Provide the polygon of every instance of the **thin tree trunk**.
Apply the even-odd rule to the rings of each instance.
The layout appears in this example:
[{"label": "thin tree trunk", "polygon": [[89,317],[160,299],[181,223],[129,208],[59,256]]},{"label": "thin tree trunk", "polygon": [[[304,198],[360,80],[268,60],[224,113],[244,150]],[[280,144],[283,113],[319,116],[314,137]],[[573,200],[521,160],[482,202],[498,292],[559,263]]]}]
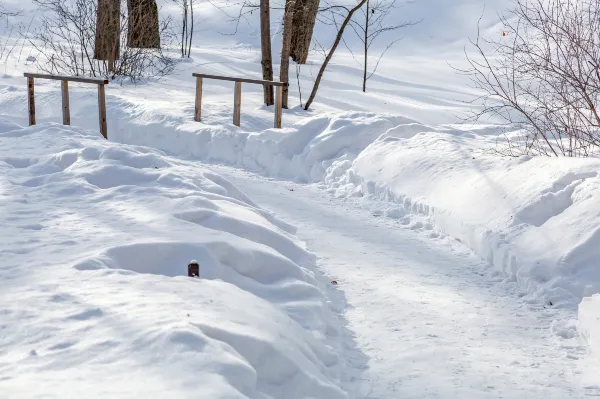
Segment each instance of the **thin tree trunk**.
[{"label": "thin tree trunk", "polygon": [[[289,63],[291,47],[291,40],[293,16],[295,4],[295,0],[286,0],[284,19],[283,39],[281,55],[280,76],[280,82],[289,83]],[[283,86],[282,107],[288,109],[289,85]]]},{"label": "thin tree trunk", "polygon": [[187,27],[187,0],[183,0],[182,3],[182,24],[181,45],[181,55],[183,59],[185,56],[185,49],[187,41],[187,33],[186,35]]},{"label": "thin tree trunk", "polygon": [[370,2],[367,0],[366,5],[366,16],[364,34],[364,60],[363,83],[363,92],[366,92],[367,73],[368,53],[368,36],[369,18],[369,14],[370,10],[369,8]]},{"label": "thin tree trunk", "polygon": [[326,69],[328,64],[333,56],[340,42],[346,27],[350,21],[354,13],[364,5],[367,0],[361,0],[355,7],[350,10],[344,21],[340,27],[335,39],[334,43],[322,65],[318,73],[310,95],[305,107],[307,111],[314,100],[324,73]]},{"label": "thin tree trunk", "polygon": [[189,58],[191,54],[192,40],[193,36],[194,24],[194,16],[193,12],[194,0],[190,0],[190,21],[191,23],[189,37],[189,42],[187,56]]},{"label": "thin tree trunk", "polygon": [[[261,50],[262,58],[261,62],[263,77],[264,80],[273,81],[273,68],[271,42],[270,21],[270,4],[269,0],[260,0],[260,18],[261,40]],[[274,105],[274,90],[273,86],[267,86],[263,86],[264,94],[264,101],[267,106]]]}]

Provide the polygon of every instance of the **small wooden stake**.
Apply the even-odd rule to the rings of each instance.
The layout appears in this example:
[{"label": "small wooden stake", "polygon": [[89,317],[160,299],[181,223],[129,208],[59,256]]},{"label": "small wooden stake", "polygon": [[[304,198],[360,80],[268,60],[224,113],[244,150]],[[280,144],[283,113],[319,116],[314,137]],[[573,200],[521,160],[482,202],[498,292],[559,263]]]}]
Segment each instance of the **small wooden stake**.
[{"label": "small wooden stake", "polygon": [[241,82],[235,82],[234,97],[234,106],[233,121],[234,125],[238,126],[239,127],[240,126],[241,116]]},{"label": "small wooden stake", "polygon": [[196,88],[195,109],[195,113],[194,120],[199,122],[200,120],[201,122],[201,114],[202,92],[202,86],[203,80],[201,77],[197,77],[196,80]]},{"label": "small wooden stake", "polygon": [[35,113],[34,87],[34,78],[30,77],[27,78],[28,88],[28,99],[29,121],[29,125],[31,126],[36,124]]},{"label": "small wooden stake", "polygon": [[63,118],[63,125],[70,125],[70,113],[69,98],[68,85],[68,81],[61,81],[62,102]]},{"label": "small wooden stake", "polygon": [[282,107],[283,91],[283,87],[281,86],[277,86],[279,87],[276,87],[275,110],[274,121],[274,127],[278,129],[282,127]]},{"label": "small wooden stake", "polygon": [[195,261],[191,261],[188,265],[188,277],[199,277],[199,264]]},{"label": "small wooden stake", "polygon": [[98,99],[99,115],[99,119],[100,131],[104,138],[107,139],[107,129],[106,114],[105,93],[105,89],[104,84],[98,84]]}]

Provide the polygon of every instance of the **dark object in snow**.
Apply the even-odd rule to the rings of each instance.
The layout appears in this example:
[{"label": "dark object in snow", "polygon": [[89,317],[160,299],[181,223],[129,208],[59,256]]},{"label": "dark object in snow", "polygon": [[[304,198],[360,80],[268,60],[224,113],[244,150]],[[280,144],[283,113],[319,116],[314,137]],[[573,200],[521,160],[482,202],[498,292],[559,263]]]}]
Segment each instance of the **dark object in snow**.
[{"label": "dark object in snow", "polygon": [[288,190],[293,192],[295,190],[293,188],[289,188]]},{"label": "dark object in snow", "polygon": [[331,283],[333,285],[338,285],[338,282],[336,280],[332,280]]},{"label": "dark object in snow", "polygon": [[193,260],[188,264],[188,277],[199,277],[199,265],[197,261]]}]

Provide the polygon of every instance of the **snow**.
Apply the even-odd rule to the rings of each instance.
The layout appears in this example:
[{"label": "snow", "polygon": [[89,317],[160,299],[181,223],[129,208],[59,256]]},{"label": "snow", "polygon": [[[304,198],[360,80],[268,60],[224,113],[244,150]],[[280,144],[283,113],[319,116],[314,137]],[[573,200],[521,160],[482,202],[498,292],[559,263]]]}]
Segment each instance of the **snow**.
[{"label": "snow", "polygon": [[[197,165],[167,157],[157,150],[111,143],[75,128],[44,124],[26,129],[3,121],[0,134],[0,150],[2,221],[0,285],[2,339],[0,343],[0,391],[3,397],[129,397],[174,395],[178,397],[266,398],[347,397],[338,386],[345,360],[339,358],[341,328],[332,316],[320,286],[326,283],[315,269],[315,258],[294,235],[294,228],[261,209],[225,179]],[[193,258],[200,263],[200,279],[188,278],[186,265]]]},{"label": "snow", "polygon": [[[106,396],[249,397],[253,398],[534,397],[563,398],[599,394],[598,311],[600,240],[600,163],[599,159],[505,158],[494,152],[503,134],[519,134],[493,124],[456,124],[473,107],[468,103],[477,93],[468,86],[468,78],[451,68],[464,66],[463,46],[475,33],[479,16],[484,37],[501,34],[497,16],[510,2],[475,0],[402,2],[391,20],[424,20],[402,32],[403,39],[386,54],[366,93],[359,92],[361,69],[347,49],[339,47],[311,111],[302,111],[296,85],[301,86],[305,101],[320,63],[320,54],[313,53],[290,93],[292,108],[284,111],[282,130],[272,129],[272,107],[262,106],[261,86],[243,84],[241,129],[231,124],[233,83],[205,80],[201,123],[193,122],[194,72],[261,78],[257,21],[240,24],[236,35],[223,35],[234,28],[228,16],[204,2],[198,8],[203,25],[189,60],[180,64],[174,75],[141,85],[113,81],[107,87],[108,143],[98,138],[96,88],[77,84],[70,85],[72,128],[62,127],[58,82],[36,80],[37,127],[25,128],[27,111],[23,71],[36,71],[42,60],[27,42],[7,40],[19,48],[0,61],[4,66],[0,80],[0,166],[1,242],[0,323],[8,338],[0,338],[0,392],[19,398],[21,386],[32,387],[26,396]],[[33,4],[8,1],[6,6],[26,9],[19,21],[28,24],[34,12]],[[200,262],[200,280],[185,277],[190,259]],[[333,28],[317,24],[316,37],[327,46]],[[274,51],[277,55],[280,31],[277,10],[272,21]],[[174,3],[164,3],[160,13],[177,13]]]},{"label": "snow", "polygon": [[595,295],[593,296],[584,298],[582,302],[579,306],[579,324],[580,332],[582,336],[588,344],[593,356],[600,362],[600,295]]},{"label": "snow", "polygon": [[[571,315],[570,309],[557,309],[529,303],[519,295],[520,290],[515,282],[506,281],[501,274],[492,272],[484,262],[451,237],[442,236],[432,239],[430,230],[425,227],[415,230],[415,226],[374,213],[382,204],[377,200],[327,198],[318,187],[265,179],[250,173],[227,167],[211,166],[258,202],[298,226],[299,236],[319,255],[318,266],[339,283],[329,296],[338,310],[343,311],[357,348],[348,357],[356,369],[346,387],[359,398],[566,398],[600,395],[597,373],[584,378],[589,365],[584,361],[585,349],[578,343],[575,320],[559,323]],[[369,367],[364,367],[366,356]]]}]

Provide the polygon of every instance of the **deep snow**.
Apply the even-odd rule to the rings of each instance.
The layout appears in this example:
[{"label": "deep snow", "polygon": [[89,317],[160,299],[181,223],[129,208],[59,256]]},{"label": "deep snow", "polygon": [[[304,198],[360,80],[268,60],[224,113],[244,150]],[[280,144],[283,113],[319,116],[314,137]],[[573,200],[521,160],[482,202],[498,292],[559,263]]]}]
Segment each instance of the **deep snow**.
[{"label": "deep snow", "polygon": [[[261,209],[225,179],[197,165],[164,156],[160,151],[108,142],[74,128],[46,125],[24,128],[0,122],[0,224],[2,228],[0,242],[0,398],[128,397],[155,396],[230,398],[346,398],[338,384],[344,373],[342,328],[331,313],[321,287],[325,283],[315,269],[315,258],[294,235],[294,228]],[[200,263],[200,280],[187,277],[187,263],[194,258]]]},{"label": "deep snow", "polygon": [[[525,341],[532,349],[549,342],[555,347],[539,350],[540,364],[558,362],[557,370],[574,370],[555,357],[566,339],[569,356],[579,357],[579,334],[588,342],[592,355],[582,371],[582,386],[597,387],[600,368],[592,359],[600,342],[595,332],[596,300],[585,299],[579,309],[579,323],[575,323],[577,305],[582,298],[600,292],[599,260],[600,232],[598,160],[537,159],[504,159],[494,154],[496,140],[503,131],[494,125],[456,125],[457,116],[469,111],[470,105],[463,102],[476,94],[448,64],[459,66],[464,62],[463,48],[485,6],[481,30],[486,36],[502,33],[494,12],[507,6],[507,1],[457,0],[427,0],[405,3],[395,14],[398,20],[425,18],[422,24],[401,33],[407,38],[391,49],[364,94],[359,92],[361,69],[344,48],[335,57],[312,111],[306,112],[296,108],[284,112],[284,130],[272,130],[272,110],[261,105],[260,86],[243,85],[242,129],[231,125],[232,85],[221,82],[204,82],[203,123],[193,123],[193,72],[260,77],[257,25],[242,25],[237,36],[215,35],[214,30],[226,32],[232,26],[223,13],[203,3],[200,14],[205,24],[190,62],[181,63],[175,75],[147,85],[112,84],[107,87],[110,141],[153,147],[187,160],[232,164],[268,176],[318,184],[320,188],[349,203],[358,202],[389,223],[405,225],[432,240],[459,240],[482,259],[501,286],[510,285],[513,299],[526,308],[525,314],[535,318],[539,311],[550,320],[529,327],[550,333],[530,336]],[[0,118],[25,125],[26,111],[23,70],[37,71],[36,62],[24,61],[26,55],[34,55],[30,46],[24,46],[23,56],[15,51],[3,62],[4,75],[0,75]],[[97,132],[96,92],[90,87],[72,85],[72,124]],[[38,121],[60,122],[60,99],[56,82],[36,82]],[[393,334],[375,336],[370,329],[353,325],[366,348],[377,338],[382,349],[407,344]],[[305,99],[320,59],[314,53],[311,64],[302,67],[301,84]],[[206,214],[168,209],[177,223],[204,221]],[[347,317],[364,302],[350,295],[348,307],[340,310]],[[457,279],[471,267],[448,262],[439,267],[452,267]],[[259,242],[254,229],[238,226],[232,230]],[[218,226],[230,226],[231,215],[208,218]],[[121,267],[123,252],[118,250],[103,254]],[[504,332],[514,343],[523,339],[516,331],[499,329],[496,339]],[[391,250],[384,255],[370,254],[366,261],[387,260],[396,254]],[[329,28],[319,26],[316,32],[320,40],[327,43]],[[370,387],[384,397],[393,383]],[[339,262],[347,253],[324,255],[321,246],[317,254]],[[366,235],[338,245],[353,246],[369,240]],[[455,291],[479,284],[465,276],[466,286],[457,281]],[[311,229],[312,224],[288,214],[288,218]],[[293,84],[291,104],[298,104],[300,99]],[[370,366],[385,376],[385,367],[377,368],[374,354]],[[289,249],[286,239],[278,239],[278,250]],[[267,219],[282,230],[292,232],[285,224]],[[376,321],[368,311],[363,325]],[[277,44],[278,22],[274,17],[273,28]],[[31,10],[29,3],[7,2]],[[327,262],[319,262],[324,271],[331,272]],[[498,346],[494,357],[509,350]],[[161,13],[175,10],[166,3]],[[118,174],[124,183],[133,176]],[[337,234],[333,226],[323,234]],[[31,15],[26,13],[21,19],[27,23]],[[454,316],[463,309],[456,303]],[[350,293],[344,284],[338,290]],[[483,389],[479,379],[474,389]],[[268,233],[269,240],[280,236]],[[303,232],[303,238],[316,241]],[[374,284],[372,278],[362,284]]]}]

